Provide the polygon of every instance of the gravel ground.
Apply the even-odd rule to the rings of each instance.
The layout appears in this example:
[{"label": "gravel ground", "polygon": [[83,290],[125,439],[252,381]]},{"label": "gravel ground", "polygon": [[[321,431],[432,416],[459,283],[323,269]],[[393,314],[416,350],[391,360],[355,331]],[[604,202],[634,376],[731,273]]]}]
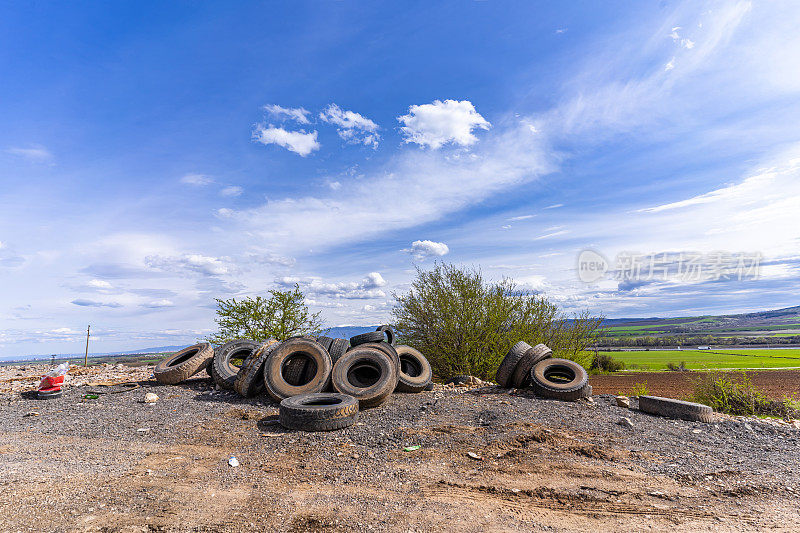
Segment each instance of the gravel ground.
[{"label": "gravel ground", "polygon": [[[713,424],[668,420],[615,406],[612,395],[595,396],[592,402],[567,403],[534,398],[526,392],[494,388],[443,389],[417,394],[394,394],[383,406],[362,412],[356,426],[328,434],[287,431],[277,424],[277,406],[264,397],[244,399],[231,392],[216,390],[208,379],[194,379],[178,386],[164,386],[142,379],[140,389],[82,399],[93,386],[70,387],[60,399],[41,401],[19,392],[0,393],[0,484],[6,497],[0,500],[2,531],[238,531],[244,529],[271,531],[505,531],[509,530],[598,531],[686,530],[691,531],[800,530],[800,430],[722,416]],[[146,392],[155,392],[161,398],[155,405],[140,403]],[[623,415],[633,421],[633,429],[617,424]],[[241,467],[228,466],[229,456],[236,455]],[[409,445],[421,445],[418,451],[403,452]]]}]

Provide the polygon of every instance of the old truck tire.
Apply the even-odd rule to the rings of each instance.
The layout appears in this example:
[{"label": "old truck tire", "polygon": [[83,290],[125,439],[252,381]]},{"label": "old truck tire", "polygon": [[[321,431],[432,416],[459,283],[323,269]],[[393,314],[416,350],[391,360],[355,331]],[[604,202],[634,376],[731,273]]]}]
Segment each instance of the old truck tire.
[{"label": "old truck tire", "polygon": [[517,365],[527,350],[531,349],[530,345],[523,341],[519,341],[512,347],[502,361],[497,370],[496,375],[496,381],[500,387],[507,388],[512,386],[511,380]]},{"label": "old truck tire", "polygon": [[362,344],[357,347],[362,348],[369,348],[378,350],[384,352],[393,362],[395,366],[397,375],[399,381],[400,364],[400,360],[399,355],[395,347],[385,342],[380,342],[378,343],[368,343]]},{"label": "old truck tire", "polygon": [[369,332],[357,335],[350,338],[350,344],[353,348],[359,345],[367,343],[372,343],[385,342],[386,339],[384,333],[381,331],[376,331],[374,332]]},{"label": "old truck tire", "polygon": [[530,372],[533,367],[541,361],[552,356],[552,351],[545,344],[538,344],[524,353],[512,375],[511,383],[514,388],[520,388],[527,387],[530,383]]},{"label": "old truck tire", "polygon": [[545,359],[536,364],[531,370],[530,374],[533,391],[539,396],[567,401],[574,401],[592,394],[588,384],[588,374],[582,366],[572,361],[563,359]]},{"label": "old truck tire", "polygon": [[331,358],[333,364],[335,364],[338,360],[350,347],[349,341],[345,339],[338,338],[333,341],[329,350],[329,354]]},{"label": "old truck tire", "polygon": [[355,397],[362,408],[372,407],[382,404],[397,384],[397,368],[394,360],[383,351],[372,348],[358,347],[350,350],[341,357],[334,366],[331,379],[334,389],[338,392]]},{"label": "old truck tire", "polygon": [[331,345],[334,340],[333,338],[326,336],[321,336],[316,338],[316,342],[317,342],[321,345],[328,351],[330,351]]},{"label": "old truck tire", "polygon": [[234,385],[234,390],[242,396],[247,397],[255,396],[264,391],[263,372],[263,368],[267,359],[273,350],[277,348],[280,343],[275,339],[270,339],[265,342],[260,344],[245,360],[238,372]]},{"label": "old truck tire", "polygon": [[393,346],[396,346],[396,335],[393,329],[388,325],[381,325],[375,330],[381,332],[386,336],[385,341]]},{"label": "old truck tire", "polygon": [[299,395],[287,398],[281,401],[279,411],[279,422],[284,428],[306,431],[328,431],[340,429],[353,425],[358,419],[359,408],[358,401],[351,396],[337,393],[312,393]]},{"label": "old truck tire", "polygon": [[399,376],[398,382],[395,390],[398,392],[404,392],[415,393],[423,391],[431,381],[432,377],[432,370],[430,364],[423,354],[410,346],[400,345],[395,349],[400,359]]},{"label": "old truck tire", "polygon": [[181,350],[166,358],[159,362],[154,369],[153,373],[157,381],[164,384],[176,384],[187,379],[202,370],[208,363],[209,359],[213,358],[214,351],[212,347],[209,343],[201,343]]},{"label": "old truck tire", "polygon": [[[302,394],[323,392],[330,379],[332,365],[330,356],[326,350],[316,341],[305,338],[293,338],[282,343],[270,354],[263,368],[263,381],[268,393],[273,400],[279,402],[286,398]],[[285,370],[288,362],[292,366],[295,359],[313,365],[313,375],[308,382],[295,385],[286,380]]]},{"label": "old truck tire", "polygon": [[231,364],[231,360],[236,359],[246,360],[250,355],[259,345],[259,343],[251,340],[243,339],[239,339],[228,342],[215,350],[213,361],[211,363],[211,374],[214,381],[218,386],[226,390],[234,390],[235,382],[238,374],[239,368]]},{"label": "old truck tire", "polygon": [[653,396],[639,396],[639,410],[647,413],[675,419],[681,419],[691,421],[698,421],[707,423],[713,421],[713,409],[709,406],[701,404],[673,399]]}]

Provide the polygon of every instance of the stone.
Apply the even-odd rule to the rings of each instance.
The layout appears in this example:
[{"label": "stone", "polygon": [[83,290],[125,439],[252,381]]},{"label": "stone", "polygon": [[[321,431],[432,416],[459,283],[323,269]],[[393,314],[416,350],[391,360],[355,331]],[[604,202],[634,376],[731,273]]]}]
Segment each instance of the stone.
[{"label": "stone", "polygon": [[143,402],[148,404],[152,404],[156,403],[159,399],[158,395],[154,393],[146,393],[144,397]]},{"label": "stone", "polygon": [[625,417],[621,417],[617,423],[617,424],[630,429],[634,428],[634,424],[633,423],[629,418]]},{"label": "stone", "polygon": [[630,408],[630,399],[629,397],[620,395],[615,397],[616,403],[617,406],[626,408]]}]

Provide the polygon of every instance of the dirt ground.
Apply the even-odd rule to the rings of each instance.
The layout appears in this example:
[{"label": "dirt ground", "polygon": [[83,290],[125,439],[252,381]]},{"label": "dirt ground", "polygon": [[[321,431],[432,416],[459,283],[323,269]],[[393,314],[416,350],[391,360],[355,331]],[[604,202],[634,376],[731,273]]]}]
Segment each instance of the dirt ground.
[{"label": "dirt ground", "polygon": [[[214,388],[208,379],[195,379],[178,386],[163,386],[144,379],[139,389],[82,399],[91,386],[72,387],[60,399],[41,401],[17,392],[0,393],[0,530],[5,531],[528,531],[800,531],[800,431],[722,416],[713,424],[668,420],[615,406],[609,396],[594,397],[592,402],[563,403],[499,389],[439,390],[417,394],[394,394],[383,406],[361,412],[358,425],[333,433],[305,433],[286,430],[276,423],[278,408],[263,397],[247,399]],[[155,392],[161,399],[151,406],[140,402],[146,392]],[[633,430],[617,424],[623,415],[633,421]],[[237,468],[228,465],[231,454],[241,463]],[[408,445],[421,445],[418,451],[402,451]],[[107,387],[104,392],[122,391],[122,387]]]},{"label": "dirt ground", "polygon": [[[612,374],[591,376],[590,380],[594,394],[630,394],[637,384],[646,383],[649,394],[666,397],[683,399],[690,397],[694,389],[694,383],[706,372],[698,371],[686,371],[684,372],[617,372]],[[771,398],[778,400],[788,397],[800,398],[800,369],[766,369],[745,372],[755,386]],[[724,372],[733,379],[741,376],[742,372]]]}]

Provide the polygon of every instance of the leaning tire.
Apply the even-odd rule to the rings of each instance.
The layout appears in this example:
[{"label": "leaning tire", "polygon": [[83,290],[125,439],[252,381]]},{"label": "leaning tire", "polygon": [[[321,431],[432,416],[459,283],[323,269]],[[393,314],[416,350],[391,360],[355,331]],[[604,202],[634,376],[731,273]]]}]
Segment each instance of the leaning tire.
[{"label": "leaning tire", "polygon": [[[381,342],[379,343],[366,343],[358,346],[361,348],[365,348],[374,349],[383,352],[392,360],[395,367],[397,376],[399,381],[400,365],[400,357],[395,347],[385,342]],[[396,388],[397,383],[395,383]]]},{"label": "leaning tire", "polygon": [[213,357],[214,352],[212,346],[208,343],[200,343],[182,350],[164,359],[157,364],[153,372],[157,381],[164,384],[176,384],[181,382],[201,371]]},{"label": "leaning tire", "polygon": [[382,331],[376,331],[374,332],[369,332],[357,335],[350,338],[350,343],[351,347],[355,347],[362,344],[368,343],[372,343],[385,342],[386,339]]},{"label": "leaning tire", "polygon": [[381,325],[375,330],[378,332],[382,332],[385,336],[385,341],[393,346],[396,346],[396,335],[393,329],[388,325]]},{"label": "leaning tire", "polygon": [[500,387],[508,388],[512,385],[511,380],[517,365],[527,350],[531,349],[530,345],[523,341],[519,341],[512,347],[502,361],[498,368],[496,375],[496,381]]},{"label": "leaning tire", "polygon": [[675,419],[681,419],[691,421],[698,421],[707,423],[713,421],[713,409],[709,406],[702,404],[654,396],[639,396],[639,410],[647,413]]},{"label": "leaning tire", "polygon": [[534,366],[530,373],[533,391],[539,396],[566,401],[575,401],[592,393],[588,381],[588,374],[582,366],[572,361],[563,359],[545,359]]},{"label": "leaning tire", "polygon": [[328,351],[330,351],[331,345],[334,340],[333,338],[325,336],[321,336],[316,338],[316,342],[317,342],[321,345]]},{"label": "leaning tire", "polygon": [[218,348],[215,351],[213,360],[211,364],[211,373],[215,383],[220,387],[226,390],[234,390],[235,383],[240,368],[231,364],[231,360],[236,359],[246,360],[251,355],[253,351],[259,347],[259,343],[252,340],[242,339],[238,339],[229,342]]},{"label": "leaning tire", "polygon": [[329,350],[329,354],[331,358],[333,364],[335,364],[338,360],[350,347],[349,341],[345,339],[338,338],[333,341]]},{"label": "leaning tire", "polygon": [[[293,338],[282,343],[269,355],[263,368],[263,381],[268,393],[273,400],[279,402],[286,398],[302,394],[323,392],[330,379],[332,364],[328,352],[316,341],[303,338]],[[312,364],[316,367],[311,380],[306,383],[295,385],[288,382],[284,373],[287,364],[294,364],[293,360],[300,359]]]},{"label": "leaning tire", "polygon": [[415,393],[423,391],[431,381],[432,377],[432,370],[429,362],[421,352],[409,346],[401,345],[396,347],[400,362],[398,383],[395,390],[398,392],[404,392]]},{"label": "leaning tire", "polygon": [[538,344],[525,352],[516,367],[512,376],[511,381],[513,388],[522,388],[530,385],[530,373],[532,368],[541,361],[552,356],[552,351],[545,344]]},{"label": "leaning tire", "polygon": [[372,407],[382,404],[397,384],[397,369],[394,362],[385,352],[371,348],[358,347],[349,351],[340,358],[334,366],[331,378],[332,384],[336,391],[357,398],[362,408]]},{"label": "leaning tire", "polygon": [[327,431],[341,429],[353,425],[358,419],[359,408],[358,401],[351,396],[335,393],[313,393],[290,397],[281,401],[279,411],[279,422],[284,428],[306,431]]},{"label": "leaning tire", "polygon": [[279,346],[279,342],[274,339],[269,339],[257,347],[243,363],[237,375],[234,385],[234,390],[242,396],[247,397],[255,396],[264,391],[263,370],[266,361],[270,354]]}]

